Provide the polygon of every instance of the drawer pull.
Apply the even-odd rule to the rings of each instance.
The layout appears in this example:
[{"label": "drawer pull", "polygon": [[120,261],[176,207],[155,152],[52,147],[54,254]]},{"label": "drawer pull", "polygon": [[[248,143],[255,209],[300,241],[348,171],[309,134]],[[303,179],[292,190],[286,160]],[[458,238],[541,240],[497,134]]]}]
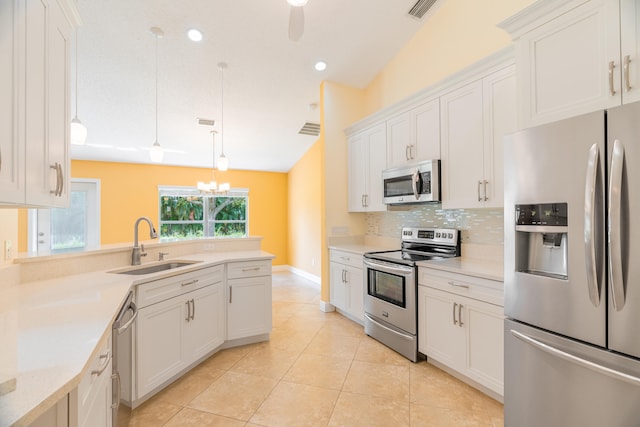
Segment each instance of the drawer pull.
[{"label": "drawer pull", "polygon": [[469,285],[465,284],[460,284],[453,281],[449,281],[448,284],[455,287],[463,288],[468,289],[469,287]]},{"label": "drawer pull", "polygon": [[345,261],[350,261],[350,257],[345,256],[341,256],[341,259]]},{"label": "drawer pull", "polygon": [[186,282],[181,283],[182,288],[183,287],[195,284],[198,282],[198,279],[193,279],[193,280]]},{"label": "drawer pull", "polygon": [[100,355],[100,359],[103,359],[103,361],[99,368],[97,370],[93,370],[91,371],[91,375],[95,375],[100,376],[105,370],[109,364],[110,362],[110,353],[108,350],[107,353]]},{"label": "drawer pull", "polygon": [[254,267],[250,268],[243,268],[242,271],[244,272],[255,271],[259,271],[260,269],[260,267]]}]

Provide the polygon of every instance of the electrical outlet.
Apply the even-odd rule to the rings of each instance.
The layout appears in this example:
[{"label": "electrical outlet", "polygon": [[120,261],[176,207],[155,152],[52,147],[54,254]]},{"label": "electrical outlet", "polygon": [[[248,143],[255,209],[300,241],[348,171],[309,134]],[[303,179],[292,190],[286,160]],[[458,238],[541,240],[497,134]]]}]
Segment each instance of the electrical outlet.
[{"label": "electrical outlet", "polygon": [[4,259],[7,260],[11,260],[13,257],[12,245],[12,241],[10,240],[5,240],[4,243]]}]

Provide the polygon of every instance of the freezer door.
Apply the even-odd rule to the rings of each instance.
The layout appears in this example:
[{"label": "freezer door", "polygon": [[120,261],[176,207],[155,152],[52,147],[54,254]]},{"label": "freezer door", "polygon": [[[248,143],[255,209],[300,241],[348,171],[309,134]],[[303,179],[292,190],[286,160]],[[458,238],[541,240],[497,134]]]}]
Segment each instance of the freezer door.
[{"label": "freezer door", "polygon": [[[604,207],[605,121],[604,112],[597,112],[530,129],[507,136],[504,143],[505,187],[504,223],[505,235],[505,315],[532,325],[601,346],[606,346],[606,325],[605,240]],[[516,205],[566,204],[566,227],[529,226],[516,228]],[[567,258],[561,258],[562,274],[546,274],[528,270],[520,265],[527,262],[538,265],[545,264],[543,258],[564,250]],[[554,230],[563,233],[562,239],[554,240]],[[555,242],[562,242],[555,248],[547,248]]]},{"label": "freezer door", "polygon": [[610,255],[609,267],[610,287],[608,326],[610,348],[640,358],[640,335],[637,330],[640,323],[640,261],[640,228],[637,218],[640,211],[640,193],[637,188],[640,181],[640,102],[609,110],[607,114],[607,131],[609,175],[609,199],[608,248]]},{"label": "freezer door", "polygon": [[510,320],[505,320],[505,396],[504,400],[505,426],[532,427],[576,426],[585,427],[625,427],[639,425],[640,416],[640,362],[611,352],[554,335]]}]

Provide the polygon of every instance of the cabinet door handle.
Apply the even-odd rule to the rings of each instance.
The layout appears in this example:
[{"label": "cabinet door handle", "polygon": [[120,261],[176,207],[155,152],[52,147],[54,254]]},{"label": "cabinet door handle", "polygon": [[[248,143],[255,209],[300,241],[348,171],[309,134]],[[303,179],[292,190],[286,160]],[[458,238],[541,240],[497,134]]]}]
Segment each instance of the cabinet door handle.
[{"label": "cabinet door handle", "polygon": [[411,146],[407,145],[405,147],[405,158],[406,160],[410,160],[411,157],[410,152],[410,147]]},{"label": "cabinet door handle", "polygon": [[[628,93],[632,88],[630,84],[630,80],[629,71],[631,59],[630,60],[630,55],[626,55],[624,58],[624,65],[623,65],[625,80],[625,88]],[[1,161],[0,164],[1,166]]]},{"label": "cabinet door handle", "polygon": [[412,161],[415,157],[414,152],[415,145],[411,144],[413,145],[410,145],[409,154],[410,152],[410,158]]},{"label": "cabinet door handle", "polygon": [[613,96],[617,93],[616,92],[614,86],[614,73],[615,65],[614,61],[610,61],[608,67],[609,83],[609,87],[610,95]]},{"label": "cabinet door handle", "polygon": [[185,302],[185,303],[187,307],[187,315],[185,319],[188,323],[190,321],[191,313],[191,307],[190,302],[189,300]]},{"label": "cabinet door handle", "polygon": [[104,361],[102,363],[97,370],[92,370],[91,375],[95,375],[99,376],[104,372],[108,365],[110,361],[110,352],[108,351],[104,354],[100,355],[100,359]]},{"label": "cabinet door handle", "polygon": [[56,185],[55,190],[51,190],[50,193],[51,194],[57,197],[57,196],[61,196],[62,192],[62,169],[61,165],[57,162],[56,161],[54,165],[50,165],[50,169],[54,169],[56,173]]},{"label": "cabinet door handle", "polygon": [[484,197],[484,201],[488,201],[489,200],[487,196],[487,187],[488,181],[486,180],[483,181]]},{"label": "cabinet door handle", "polygon": [[458,304],[458,323],[461,328],[464,324],[462,321],[461,315],[461,311],[463,307],[463,305],[462,304]]},{"label": "cabinet door handle", "polygon": [[192,312],[191,316],[191,320],[194,320],[195,318],[195,303],[194,299],[191,299]]},{"label": "cabinet door handle", "polygon": [[229,302],[231,305],[232,301],[232,286],[229,286]]},{"label": "cabinet door handle", "polygon": [[457,325],[456,314],[455,315],[456,311],[457,303],[454,302],[453,307],[452,314],[453,320],[453,324],[456,325]]},{"label": "cabinet door handle", "polygon": [[482,200],[480,192],[480,188],[482,184],[482,181],[479,180],[477,183],[477,190],[478,202],[481,202]]},{"label": "cabinet door handle", "polygon": [[60,186],[58,196],[61,197],[62,197],[64,190],[64,184],[65,186],[64,179],[64,175],[62,167],[62,163],[58,165],[59,169],[59,178]]},{"label": "cabinet door handle", "polygon": [[182,288],[183,287],[195,284],[200,280],[197,279],[193,279],[193,280],[186,282],[181,283]]}]

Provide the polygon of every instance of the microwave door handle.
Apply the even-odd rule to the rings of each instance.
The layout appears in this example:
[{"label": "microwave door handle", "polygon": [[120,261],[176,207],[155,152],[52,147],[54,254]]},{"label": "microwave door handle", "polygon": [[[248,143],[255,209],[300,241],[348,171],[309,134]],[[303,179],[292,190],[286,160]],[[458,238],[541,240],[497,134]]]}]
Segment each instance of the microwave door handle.
[{"label": "microwave door handle", "polygon": [[419,169],[416,169],[413,174],[412,177],[412,183],[413,193],[417,201],[420,197],[418,185],[419,185],[421,178]]},{"label": "microwave door handle", "polygon": [[597,144],[593,144],[590,149],[587,167],[587,172],[585,189],[584,230],[584,237],[587,279],[589,297],[594,307],[600,306],[600,286],[597,266],[596,247],[596,196],[597,174],[599,159],[599,150]]},{"label": "microwave door handle", "polygon": [[609,217],[608,242],[610,256],[609,259],[609,267],[613,305],[616,311],[621,311],[625,304],[622,262],[622,255],[621,204],[624,155],[624,145],[618,140],[614,141],[612,156],[609,185]]}]

